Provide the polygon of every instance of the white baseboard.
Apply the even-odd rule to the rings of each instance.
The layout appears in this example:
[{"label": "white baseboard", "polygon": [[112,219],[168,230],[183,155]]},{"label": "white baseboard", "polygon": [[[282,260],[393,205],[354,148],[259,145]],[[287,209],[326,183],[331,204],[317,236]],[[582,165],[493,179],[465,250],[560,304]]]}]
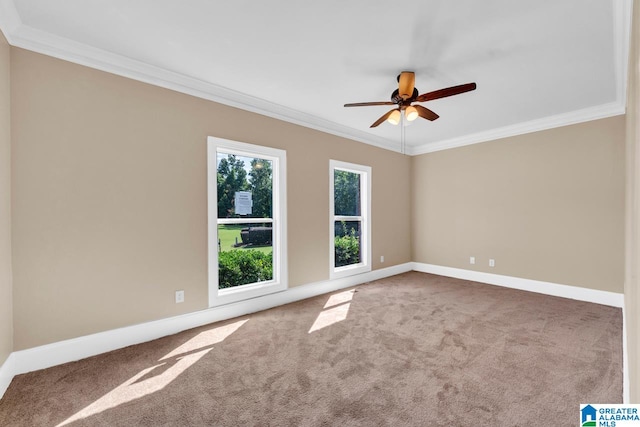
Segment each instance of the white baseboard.
[{"label": "white baseboard", "polygon": [[[294,287],[284,291],[240,302],[173,317],[107,331],[19,351],[13,352],[0,367],[0,399],[15,375],[29,372],[77,360],[125,347],[149,341],[196,327],[260,311],[379,279],[407,272],[412,270],[539,293],[618,307],[624,307],[624,296],[621,294],[533,280],[421,263],[410,262],[349,277],[313,283]],[[623,325],[624,389],[624,401],[629,402],[629,391],[626,346],[625,325]]]},{"label": "white baseboard", "polygon": [[624,306],[622,307],[623,319],[623,404],[630,404],[630,377],[628,357],[627,349],[627,335],[628,331],[627,326],[626,311],[626,307]]},{"label": "white baseboard", "polygon": [[624,294],[612,292],[559,284],[496,274],[468,270],[429,264],[413,262],[413,270],[428,273],[499,286],[560,297],[605,305],[617,307],[624,307]]},{"label": "white baseboard", "polygon": [[0,364],[0,399],[10,384],[12,380],[15,375],[14,370],[14,356],[12,352],[1,366]]},{"label": "white baseboard", "polygon": [[412,262],[394,266],[344,278],[313,283],[294,287],[284,291],[239,302],[173,317],[120,328],[19,351],[13,352],[4,364],[0,365],[0,398],[3,396],[13,377],[17,375],[70,362],[132,345],[149,341],[196,327],[260,311],[379,279],[411,271]]},{"label": "white baseboard", "polygon": [[623,320],[622,342],[623,348],[623,403],[628,404],[630,400],[630,382],[628,365],[627,342],[627,330],[624,294],[565,285],[507,276],[422,263],[413,262],[413,270],[428,273],[478,282],[566,298],[622,308]]}]

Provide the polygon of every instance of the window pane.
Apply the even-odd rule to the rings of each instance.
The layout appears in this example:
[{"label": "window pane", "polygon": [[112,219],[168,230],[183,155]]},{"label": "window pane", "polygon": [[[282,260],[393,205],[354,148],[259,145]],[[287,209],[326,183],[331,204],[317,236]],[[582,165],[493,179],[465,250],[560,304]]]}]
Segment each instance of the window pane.
[{"label": "window pane", "polygon": [[250,224],[232,224],[218,225],[218,247],[219,289],[234,287],[273,279],[273,261],[272,228],[270,223],[254,223]]},{"label": "window pane", "polygon": [[335,247],[335,267],[339,267],[349,265],[361,263],[361,225],[360,221],[335,221],[335,225],[334,229],[335,235],[334,241]]},{"label": "window pane", "polygon": [[272,218],[272,191],[273,165],[271,160],[228,154],[217,152],[217,183],[218,205],[218,218]]},{"label": "window pane", "polygon": [[334,214],[342,216],[361,216],[360,192],[361,186],[359,173],[350,172],[336,169],[334,171]]}]

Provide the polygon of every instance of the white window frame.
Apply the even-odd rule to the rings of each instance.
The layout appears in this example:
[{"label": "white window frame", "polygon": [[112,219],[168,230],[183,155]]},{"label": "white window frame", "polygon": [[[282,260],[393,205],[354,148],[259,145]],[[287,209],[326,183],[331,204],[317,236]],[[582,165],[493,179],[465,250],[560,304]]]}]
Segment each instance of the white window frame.
[{"label": "white window frame", "polygon": [[[286,214],[287,210],[286,195],[286,151],[278,149],[209,136],[207,142],[208,188],[208,262],[209,292],[209,307],[227,304],[286,290],[288,286],[287,265],[287,225]],[[247,157],[257,157],[272,161],[272,184],[273,188],[272,219],[268,220],[257,218],[252,222],[272,222],[273,272],[273,280],[244,285],[232,288],[218,289],[218,224],[227,223],[246,223],[249,219],[218,219],[217,176],[217,154],[219,153],[234,154]]]},{"label": "white window frame", "polygon": [[[330,189],[329,194],[330,218],[330,279],[336,279],[363,273],[371,271],[371,180],[372,170],[370,166],[356,164],[334,160],[330,160],[330,169],[329,173]],[[339,267],[335,267],[335,221],[341,221],[343,217],[335,215],[334,184],[335,170],[337,169],[360,174],[360,192],[361,214],[358,218],[361,223],[360,244],[361,256],[360,263]]]}]

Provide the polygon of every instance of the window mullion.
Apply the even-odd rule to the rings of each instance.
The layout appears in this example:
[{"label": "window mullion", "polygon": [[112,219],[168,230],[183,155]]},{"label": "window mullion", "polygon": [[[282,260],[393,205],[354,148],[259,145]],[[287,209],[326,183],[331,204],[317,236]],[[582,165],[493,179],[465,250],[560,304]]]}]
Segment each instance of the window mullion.
[{"label": "window mullion", "polygon": [[334,215],[334,220],[337,221],[361,221],[363,220],[363,216],[344,216]]},{"label": "window mullion", "polygon": [[218,218],[217,221],[218,224],[245,224],[266,223],[272,223],[274,222],[273,218]]}]

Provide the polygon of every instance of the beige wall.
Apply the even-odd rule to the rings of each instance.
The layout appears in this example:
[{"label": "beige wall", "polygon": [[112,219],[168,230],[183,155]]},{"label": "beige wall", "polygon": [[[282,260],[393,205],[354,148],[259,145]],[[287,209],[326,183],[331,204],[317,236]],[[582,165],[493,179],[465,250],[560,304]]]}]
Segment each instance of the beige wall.
[{"label": "beige wall", "polygon": [[626,231],[625,312],[630,392],[631,403],[640,403],[640,271],[640,206],[640,130],[640,55],[638,51],[640,47],[640,4],[636,1],[634,5],[634,10],[629,65],[629,80],[627,106],[627,152],[626,219]]},{"label": "beige wall", "polygon": [[13,349],[13,309],[11,258],[11,175],[10,122],[10,48],[1,31],[0,33],[0,365],[4,362]]},{"label": "beige wall", "polygon": [[[0,128],[7,133],[0,140],[0,258],[0,364],[10,351],[206,308],[207,295],[206,248],[206,137],[210,135],[286,149],[288,154],[289,194],[289,268],[290,286],[328,279],[328,162],[330,158],[373,166],[373,268],[382,268],[410,260],[618,292],[623,290],[624,119],[618,117],[409,158],[348,140],[14,48],[11,55],[12,116],[2,84],[9,84],[9,48],[2,38],[0,42]],[[11,338],[11,262],[9,217],[9,126],[4,124],[11,116],[13,142],[14,347]],[[638,330],[637,276],[626,281],[627,321]],[[638,337],[628,335],[632,379],[638,379]],[[637,147],[637,85],[634,115],[627,116],[627,129],[635,129],[634,138],[628,138],[627,150]],[[172,300],[175,289],[186,289],[186,302],[177,306]],[[627,238],[627,264],[639,268]],[[639,184],[626,190],[637,199]],[[637,247],[637,203],[633,222]],[[635,384],[631,393],[638,402],[640,392]],[[496,258],[496,268],[487,267],[489,257]],[[467,263],[470,255],[476,256],[476,266]],[[385,265],[377,262],[385,254]]]},{"label": "beige wall", "polygon": [[[373,190],[373,269],[410,261],[409,194],[409,158],[374,147],[40,55],[16,48],[12,50],[13,213],[15,350],[22,349],[92,333],[207,308],[206,138],[210,135],[285,149],[288,163],[289,286],[329,279],[328,194],[329,158],[372,166]],[[175,289],[185,289],[186,303],[176,305],[173,300]],[[380,255],[385,255],[385,264],[378,263]]]},{"label": "beige wall", "polygon": [[[624,116],[611,118],[412,157],[413,209],[413,261],[623,293],[624,255]],[[495,259],[495,269],[488,266],[489,258]],[[476,256],[476,265],[470,265],[469,256]]]}]

